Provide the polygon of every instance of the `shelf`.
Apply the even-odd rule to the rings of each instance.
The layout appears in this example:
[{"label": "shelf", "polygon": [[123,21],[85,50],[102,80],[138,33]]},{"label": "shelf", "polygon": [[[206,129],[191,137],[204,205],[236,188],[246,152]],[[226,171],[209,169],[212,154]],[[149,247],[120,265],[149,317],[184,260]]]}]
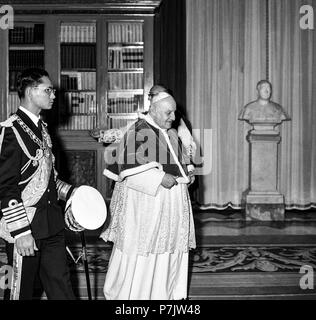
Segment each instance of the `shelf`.
[{"label": "shelf", "polygon": [[132,68],[128,69],[108,69],[108,72],[111,73],[143,73],[144,71],[144,69],[142,68]]},{"label": "shelf", "polygon": [[137,94],[142,95],[144,90],[142,89],[112,89],[108,90],[108,93],[111,94],[114,93],[112,94],[121,93],[133,93]]},{"label": "shelf", "polygon": [[63,46],[96,46],[96,42],[60,42],[60,45]]},{"label": "shelf", "polygon": [[118,49],[122,48],[137,49],[145,47],[143,42],[136,42],[134,43],[108,43],[108,49]]},{"label": "shelf", "polygon": [[108,93],[108,99],[119,98],[130,98],[136,95],[141,95],[142,97],[144,90],[142,89],[127,89],[125,90],[109,90]]},{"label": "shelf", "polygon": [[70,72],[68,73],[73,72],[96,72],[96,68],[74,68],[70,69],[68,68],[66,69],[62,69],[61,74],[64,72]]},{"label": "shelf", "polygon": [[[136,118],[134,119],[138,118],[138,114],[140,113],[137,112],[135,113],[108,113],[106,114],[107,118],[127,118],[125,119],[132,118]],[[139,112],[141,112],[140,110]]]},{"label": "shelf", "polygon": [[9,50],[20,50],[18,51],[24,50],[22,51],[29,50],[45,50],[45,49],[44,45],[30,44],[20,44],[18,45],[14,44],[9,46]]},{"label": "shelf", "polygon": [[95,89],[91,90],[93,89],[79,89],[81,90],[75,89],[67,89],[61,88],[60,91],[62,91],[64,93],[73,93],[71,92],[77,93],[78,91],[78,93],[82,92],[84,93],[86,92],[91,93],[95,93],[96,91]]},{"label": "shelf", "polygon": [[[77,72],[76,70],[80,68],[76,68],[75,70],[66,69],[62,69],[61,71],[61,75],[63,75],[67,76],[72,75]],[[96,69],[91,70],[93,71],[86,71],[89,72],[96,72]],[[79,71],[78,73],[81,72],[83,71]],[[86,69],[88,68],[83,68]]]}]

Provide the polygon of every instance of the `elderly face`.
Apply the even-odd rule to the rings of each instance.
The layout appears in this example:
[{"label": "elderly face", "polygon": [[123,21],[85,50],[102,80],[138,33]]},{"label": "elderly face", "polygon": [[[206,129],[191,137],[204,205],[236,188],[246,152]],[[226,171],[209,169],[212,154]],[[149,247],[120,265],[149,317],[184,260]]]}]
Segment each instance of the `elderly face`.
[{"label": "elderly face", "polygon": [[151,109],[150,114],[153,119],[157,125],[159,125],[160,128],[165,129],[170,129],[175,118],[176,104],[168,99],[165,99],[160,101],[156,104],[151,107]]},{"label": "elderly face", "polygon": [[269,83],[262,83],[258,88],[258,93],[260,98],[266,100],[268,100],[271,96],[272,91],[271,87]]}]

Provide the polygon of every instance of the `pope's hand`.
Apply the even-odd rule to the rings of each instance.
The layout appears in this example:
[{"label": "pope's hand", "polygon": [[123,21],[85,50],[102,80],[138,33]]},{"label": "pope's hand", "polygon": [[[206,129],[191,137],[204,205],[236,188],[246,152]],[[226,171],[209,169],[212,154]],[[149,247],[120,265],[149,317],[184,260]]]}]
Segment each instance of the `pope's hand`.
[{"label": "pope's hand", "polygon": [[170,174],[166,173],[163,178],[161,184],[164,188],[171,189],[173,186],[178,184],[176,180],[176,177]]}]

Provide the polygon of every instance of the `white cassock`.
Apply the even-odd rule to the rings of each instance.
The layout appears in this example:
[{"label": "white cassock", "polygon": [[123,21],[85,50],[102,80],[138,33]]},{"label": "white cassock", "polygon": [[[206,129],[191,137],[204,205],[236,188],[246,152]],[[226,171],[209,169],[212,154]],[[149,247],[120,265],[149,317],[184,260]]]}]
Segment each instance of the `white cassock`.
[{"label": "white cassock", "polygon": [[[106,299],[113,300],[175,300],[187,298],[188,272],[188,253],[190,248],[195,248],[195,237],[192,211],[187,184],[182,182],[187,182],[187,178],[176,156],[166,133],[160,129],[182,174],[178,184],[169,189],[162,187],[161,182],[165,172],[158,168],[154,168],[129,176],[120,182],[116,182],[111,201],[110,209],[111,219],[109,226],[101,234],[101,238],[107,241],[112,241],[114,244],[105,281],[104,292]],[[157,127],[149,118],[145,118],[151,125]]]}]

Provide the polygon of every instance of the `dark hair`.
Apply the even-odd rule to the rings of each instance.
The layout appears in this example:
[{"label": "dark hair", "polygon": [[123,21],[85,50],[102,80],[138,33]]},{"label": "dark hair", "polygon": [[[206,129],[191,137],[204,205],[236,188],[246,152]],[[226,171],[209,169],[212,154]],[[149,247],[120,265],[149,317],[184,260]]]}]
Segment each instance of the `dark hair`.
[{"label": "dark hair", "polygon": [[41,78],[45,76],[49,77],[48,73],[44,69],[36,68],[30,68],[25,70],[20,73],[17,79],[17,89],[18,95],[20,99],[25,97],[25,91],[27,87],[36,86],[41,83]]},{"label": "dark hair", "polygon": [[266,83],[270,85],[270,88],[272,88],[272,84],[267,80],[260,80],[257,84],[256,88],[258,89],[262,84]]}]

